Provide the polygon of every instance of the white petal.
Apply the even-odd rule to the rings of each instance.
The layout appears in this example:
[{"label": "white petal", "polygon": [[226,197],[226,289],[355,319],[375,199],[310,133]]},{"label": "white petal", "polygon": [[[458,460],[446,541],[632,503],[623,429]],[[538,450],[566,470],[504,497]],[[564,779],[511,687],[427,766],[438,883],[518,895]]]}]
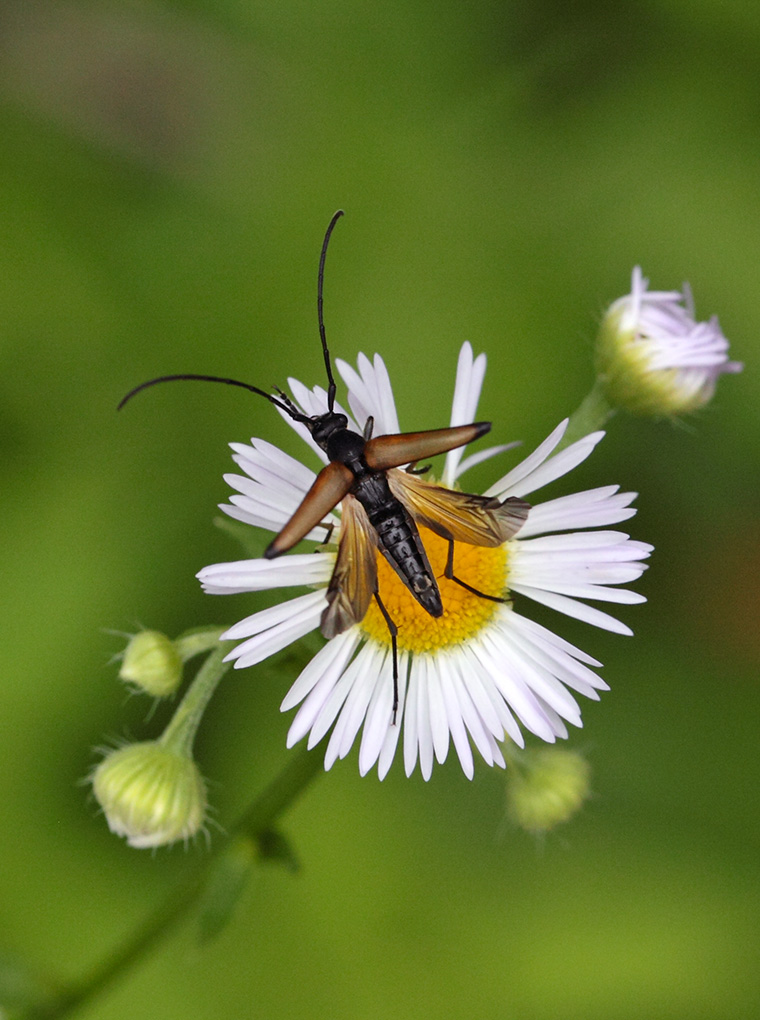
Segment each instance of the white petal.
[{"label": "white petal", "polygon": [[591,434],[570,445],[539,466],[520,482],[511,485],[500,494],[503,496],[524,496],[538,490],[546,485],[570,472],[587,458],[605,434],[602,430]]},{"label": "white petal", "polygon": [[385,364],[379,355],[375,355],[374,366],[364,354],[360,353],[357,360],[358,372],[345,362],[338,358],[336,365],[341,376],[349,389],[349,403],[362,430],[368,417],[372,416],[375,420],[374,435],[396,434],[400,431],[392,388]]},{"label": "white petal", "polygon": [[380,354],[375,354],[374,361],[374,389],[379,409],[379,420],[385,434],[398,434],[400,430],[395,401],[389,376],[384,362]]},{"label": "white petal", "polygon": [[554,742],[555,732],[539,703],[520,673],[519,665],[510,654],[509,649],[500,638],[499,632],[491,628],[480,635],[480,655],[490,666],[494,682],[511,708],[526,728],[548,742]]},{"label": "white petal", "polygon": [[449,728],[445,702],[441,688],[441,674],[440,667],[444,653],[439,653],[440,658],[428,657],[427,670],[427,681],[429,709],[434,751],[436,759],[441,765],[446,759],[449,748]]},{"label": "white petal", "polygon": [[235,640],[242,637],[248,637],[259,633],[286,620],[293,618],[305,612],[320,611],[326,604],[324,590],[306,594],[257,612],[234,625],[221,635],[221,640]]},{"label": "white petal", "polygon": [[538,696],[543,704],[548,705],[562,717],[576,725],[580,725],[580,709],[576,701],[551,670],[547,669],[531,652],[530,648],[526,648],[518,641],[514,640],[510,629],[505,628],[494,634],[495,644],[502,650],[504,657],[514,663],[521,678],[533,693]]},{"label": "white petal", "polygon": [[426,656],[413,658],[412,665],[412,672],[417,671],[419,679],[416,690],[417,696],[417,733],[420,761],[420,771],[423,778],[427,782],[431,777],[434,758],[434,748],[432,724],[430,717],[430,700],[428,684],[428,661]]},{"label": "white petal", "polygon": [[455,682],[449,667],[448,657],[442,654],[438,660],[440,683],[440,688],[444,704],[447,723],[461,766],[467,778],[472,779],[474,774],[474,766],[473,757],[463,719],[460,705],[455,688]]},{"label": "white petal", "polygon": [[[304,685],[310,687],[289,729],[287,741],[289,748],[310,732],[309,746],[313,746],[329,728],[343,703],[357,674],[361,671],[363,662],[366,657],[361,651],[347,666],[347,650],[345,646],[315,679],[310,676]],[[325,726],[314,729],[318,719],[325,719]],[[334,643],[330,642],[327,647]]]},{"label": "white petal", "polygon": [[[520,445],[519,441],[493,446],[479,451],[461,460],[451,481],[447,481],[445,472],[443,482],[444,485],[453,485],[462,475],[475,466],[501,453],[514,448]],[[457,448],[461,450],[465,448]]]},{"label": "white petal", "polygon": [[283,451],[272,443],[253,437],[249,445],[234,443],[229,444],[234,453],[233,459],[251,478],[259,480],[262,476],[267,484],[280,485],[286,488],[295,487],[305,494],[315,478],[315,473],[300,461]]},{"label": "white petal", "polygon": [[361,635],[358,627],[353,627],[326,643],[324,647],[320,649],[304,668],[286,695],[280,707],[282,712],[292,709],[304,699],[324,676],[328,677],[330,683],[335,683],[361,641]]},{"label": "white petal", "polygon": [[[521,615],[512,610],[515,620],[512,626],[518,626],[521,632],[526,634],[533,643],[541,645],[551,654],[556,650],[590,666],[601,668],[603,664],[591,656],[576,647],[550,630],[527,617]],[[603,689],[607,689],[606,684]]]},{"label": "white petal", "polygon": [[610,689],[604,681],[572,656],[543,640],[529,629],[523,626],[525,619],[512,610],[509,622],[511,642],[519,648],[533,660],[541,665],[565,685],[594,700],[599,698],[597,691]]},{"label": "white petal", "polygon": [[[314,703],[309,705],[314,720],[308,742],[308,748],[315,746],[325,735],[333,724],[357,685],[368,684],[370,692],[374,672],[374,664],[372,648],[364,648],[330,691],[326,687],[320,691],[316,688],[308,700]],[[333,757],[328,744],[328,753],[331,757],[331,762],[345,755],[340,753],[340,739],[334,744],[335,756]],[[353,740],[352,736],[345,753],[349,750]]]},{"label": "white petal", "polygon": [[284,410],[277,408],[278,412],[283,419],[311,449],[324,464],[328,463],[327,455],[317,445],[312,438],[308,428],[301,422],[295,420],[288,415]]},{"label": "white petal", "polygon": [[344,758],[350,750],[364,719],[376,684],[387,680],[386,673],[391,671],[386,666],[387,652],[367,644],[368,654],[362,661],[363,668],[359,671],[354,680],[331,736],[325,757],[326,767],[334,761],[335,757]]},{"label": "white petal", "polygon": [[291,514],[303,499],[306,491],[293,485],[288,486],[272,474],[267,480],[267,472],[259,472],[256,480],[250,477],[228,473],[223,476],[225,482],[239,493],[247,497],[252,504],[256,504],[261,507],[263,511]]},{"label": "white petal", "polygon": [[[506,701],[496,685],[490,661],[483,655],[480,641],[474,641],[462,648],[463,658],[458,664],[467,685],[468,690],[491,734],[497,740],[502,740],[505,732],[519,746],[524,746],[524,737]],[[498,723],[496,728],[490,725],[487,704],[495,712]]]},{"label": "white petal", "polygon": [[327,584],[334,569],[335,554],[315,553],[310,554],[296,554],[273,560],[255,559],[216,564],[205,567],[196,575],[206,592],[217,594],[225,594],[256,591],[289,586]]},{"label": "white petal", "polygon": [[[451,679],[453,688],[459,708],[460,715],[477,749],[488,765],[494,764],[489,741],[489,734],[473,702],[467,687],[463,682],[458,672],[452,671]],[[464,770],[464,761],[460,752],[460,759]],[[457,743],[457,749],[459,754],[459,747]],[[465,773],[469,775],[466,768]]]},{"label": "white petal", "polygon": [[414,658],[410,658],[409,666],[407,695],[403,721],[404,732],[403,741],[404,766],[407,777],[411,776],[416,766],[419,747],[418,732],[418,697],[417,690],[419,683],[419,671],[416,667],[416,662]]},{"label": "white petal", "polygon": [[341,359],[336,359],[336,367],[348,389],[348,399],[349,405],[356,421],[362,423],[362,428],[369,417],[373,416],[374,407],[369,391],[364,381],[352,366]]},{"label": "white petal", "polygon": [[569,616],[586,622],[601,629],[629,636],[633,633],[631,629],[610,615],[568,597],[523,585],[513,585],[512,590]]},{"label": "white petal", "polygon": [[[335,413],[344,415],[347,419],[347,427],[352,431],[362,433],[364,424],[353,417],[347,408],[345,407],[336,399],[332,408]],[[316,384],[312,391],[313,406],[320,409],[317,414],[324,414],[328,407],[328,396],[327,391],[322,387]]]},{"label": "white petal", "polygon": [[561,440],[566,430],[569,419],[564,419],[552,432],[531,454],[487,490],[483,495],[500,497],[507,493],[512,494],[512,487],[518,484],[522,481],[546,459]]},{"label": "white petal", "polygon": [[[450,424],[453,427],[472,422],[475,417],[486,367],[486,357],[483,353],[473,360],[473,351],[470,342],[464,342],[460,350],[458,361]],[[463,453],[463,446],[449,452],[446,457],[442,479],[444,485],[452,485],[461,472],[457,469]]]},{"label": "white petal", "polygon": [[393,725],[393,683],[387,683],[385,677],[381,677],[375,688],[366,714],[359,753],[359,771],[363,777],[376,763],[389,730]]},{"label": "white petal", "polygon": [[395,755],[401,731],[401,720],[405,718],[405,711],[407,691],[407,681],[409,662],[408,652],[401,652],[398,657],[399,683],[399,704],[396,724],[389,727],[378,759],[378,775],[380,780],[385,778]]},{"label": "white petal", "polygon": [[[569,735],[567,728],[563,720],[553,708],[537,696],[540,705],[554,731],[555,735],[561,739],[567,739]],[[576,725],[582,729],[582,721],[579,716]]]},{"label": "white petal", "polygon": [[535,505],[531,509],[527,520],[520,530],[520,540],[549,531],[562,531],[580,527],[587,528],[606,526],[624,521],[635,515],[636,510],[629,505],[636,496],[634,492],[618,493],[618,486],[605,487],[572,494]]},{"label": "white petal", "polygon": [[[246,497],[240,496],[231,497],[234,505],[219,504],[219,508],[228,516],[243,523],[278,533],[292,515],[286,514],[274,515],[259,513]],[[320,525],[304,537],[307,541],[323,542],[326,534],[324,528]],[[326,520],[333,524],[337,518],[330,514]],[[337,541],[337,534],[332,537]]]},{"label": "white petal", "polygon": [[298,614],[245,641],[225,657],[225,661],[235,660],[235,668],[239,669],[254,665],[304,636],[318,626],[321,612],[319,603],[304,609]]}]

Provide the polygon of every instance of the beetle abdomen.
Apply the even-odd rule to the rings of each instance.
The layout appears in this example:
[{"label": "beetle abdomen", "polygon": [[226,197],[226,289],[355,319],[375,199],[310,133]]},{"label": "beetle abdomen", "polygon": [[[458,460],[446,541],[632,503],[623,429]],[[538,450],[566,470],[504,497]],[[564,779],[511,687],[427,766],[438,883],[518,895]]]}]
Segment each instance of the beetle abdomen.
[{"label": "beetle abdomen", "polygon": [[369,474],[359,480],[352,492],[366,510],[369,519],[377,534],[379,547],[392,567],[415,598],[432,617],[442,616],[443,610],[440,593],[416,526],[403,505],[391,492],[385,474]]}]

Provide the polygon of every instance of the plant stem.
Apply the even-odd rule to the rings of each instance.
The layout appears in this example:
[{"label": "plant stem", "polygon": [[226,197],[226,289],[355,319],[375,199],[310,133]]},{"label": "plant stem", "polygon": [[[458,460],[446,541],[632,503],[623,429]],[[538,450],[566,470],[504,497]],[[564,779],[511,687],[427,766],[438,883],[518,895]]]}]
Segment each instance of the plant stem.
[{"label": "plant stem", "polygon": [[160,739],[161,744],[173,748],[179,753],[190,755],[197,730],[206,707],[220,681],[230,666],[222,661],[226,650],[217,642],[216,647],[201,666]]},{"label": "plant stem", "polygon": [[242,834],[258,840],[297,799],[317,774],[323,770],[322,756],[303,747],[293,754],[284,769],[253,801],[227,835],[197,869],[166,897],[162,904],[119,946],[96,965],[87,976],[56,996],[53,1000],[31,1009],[24,1014],[27,1020],[56,1020],[69,1014],[89,1001],[136,962],[187,913],[203,890],[209,868],[213,860],[226,849],[231,839]]},{"label": "plant stem", "polygon": [[608,402],[604,394],[602,387],[597,379],[589,392],[577,409],[571,416],[567,429],[561,441],[556,448],[555,453],[581,438],[603,427],[616,411]]}]

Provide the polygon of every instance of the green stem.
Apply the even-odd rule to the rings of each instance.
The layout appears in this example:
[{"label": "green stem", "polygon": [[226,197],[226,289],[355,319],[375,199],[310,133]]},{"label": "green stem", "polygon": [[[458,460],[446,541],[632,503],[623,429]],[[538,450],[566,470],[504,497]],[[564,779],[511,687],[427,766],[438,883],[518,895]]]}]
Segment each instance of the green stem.
[{"label": "green stem", "polygon": [[194,628],[185,632],[175,639],[174,643],[183,663],[188,661],[195,656],[215,649],[222,634],[226,627],[205,627]]},{"label": "green stem", "polygon": [[220,681],[230,667],[222,661],[226,650],[217,641],[217,645],[200,668],[160,739],[160,744],[175,749],[178,753],[190,756],[194,739],[205,709]]},{"label": "green stem", "polygon": [[579,439],[603,427],[615,412],[615,408],[610,405],[605,396],[598,378],[591,389],[578,408],[571,416],[565,435],[556,449],[555,453]]},{"label": "green stem", "polygon": [[86,1003],[145,955],[149,948],[163,937],[192,907],[203,890],[210,865],[227,847],[232,839],[242,834],[258,839],[271,828],[274,822],[293,804],[315,776],[323,770],[322,756],[303,747],[293,754],[284,769],[254,800],[238,820],[227,836],[191,875],[185,879],[125,941],[96,965],[87,976],[51,1001],[27,1012],[25,1020],[58,1020]]}]

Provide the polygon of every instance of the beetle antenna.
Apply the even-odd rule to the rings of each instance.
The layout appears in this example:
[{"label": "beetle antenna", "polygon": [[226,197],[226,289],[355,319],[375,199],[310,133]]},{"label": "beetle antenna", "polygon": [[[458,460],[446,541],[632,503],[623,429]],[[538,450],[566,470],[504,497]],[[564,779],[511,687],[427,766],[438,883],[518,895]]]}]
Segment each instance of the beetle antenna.
[{"label": "beetle antenna", "polygon": [[139,392],[157,384],[169,382],[191,380],[225,384],[240,387],[263,397],[285,412],[293,419],[300,422],[307,423],[311,420],[298,411],[289,399],[285,401],[278,399],[260,388],[244,382],[230,378],[196,374],[174,374],[155,378],[142,383],[127,393],[118,404],[117,410],[119,410]]},{"label": "beetle antenna", "polygon": [[332,217],[325,234],[320,257],[318,276],[318,322],[328,380],[328,412],[333,413],[336,393],[336,384],[332,373],[329,349],[327,345],[323,314],[323,291],[324,269],[328,245],[333,230],[339,218],[344,215],[344,210],[338,210]]}]

